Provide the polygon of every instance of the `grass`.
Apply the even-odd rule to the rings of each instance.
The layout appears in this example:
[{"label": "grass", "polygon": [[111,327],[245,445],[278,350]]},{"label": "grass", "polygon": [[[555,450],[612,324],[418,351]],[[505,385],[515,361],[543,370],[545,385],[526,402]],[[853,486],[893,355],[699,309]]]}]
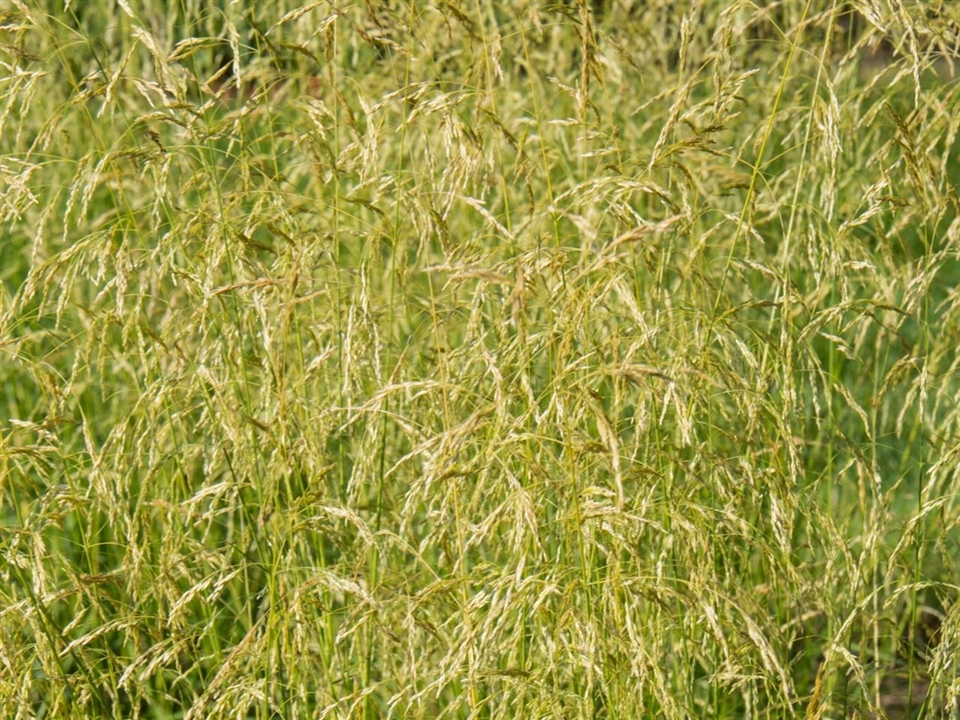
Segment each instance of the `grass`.
[{"label": "grass", "polygon": [[16,0],[0,9],[0,557],[0,716],[14,718],[854,718],[960,717],[960,410],[960,223],[957,212],[960,18],[950,4],[525,2],[295,3],[81,3]]}]

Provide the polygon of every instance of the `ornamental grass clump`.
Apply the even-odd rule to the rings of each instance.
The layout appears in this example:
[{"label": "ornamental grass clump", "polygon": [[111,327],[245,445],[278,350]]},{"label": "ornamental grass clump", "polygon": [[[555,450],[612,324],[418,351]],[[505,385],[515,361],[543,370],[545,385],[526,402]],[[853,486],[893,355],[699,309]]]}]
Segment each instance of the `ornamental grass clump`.
[{"label": "ornamental grass clump", "polygon": [[454,2],[88,3],[15,0],[0,10],[0,710],[2,718],[725,718],[960,717],[960,414],[959,17],[949,4],[856,2]]}]

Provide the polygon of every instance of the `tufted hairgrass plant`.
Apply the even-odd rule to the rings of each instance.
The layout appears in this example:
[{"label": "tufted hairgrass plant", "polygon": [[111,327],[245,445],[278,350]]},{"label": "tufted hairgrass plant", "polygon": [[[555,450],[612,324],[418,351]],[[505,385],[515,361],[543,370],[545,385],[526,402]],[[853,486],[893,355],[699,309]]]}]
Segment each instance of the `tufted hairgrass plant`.
[{"label": "tufted hairgrass plant", "polygon": [[0,710],[2,718],[727,718],[960,717],[960,224],[958,220],[960,15],[947,3],[901,2],[348,2],[77,2],[14,0],[0,7]]}]

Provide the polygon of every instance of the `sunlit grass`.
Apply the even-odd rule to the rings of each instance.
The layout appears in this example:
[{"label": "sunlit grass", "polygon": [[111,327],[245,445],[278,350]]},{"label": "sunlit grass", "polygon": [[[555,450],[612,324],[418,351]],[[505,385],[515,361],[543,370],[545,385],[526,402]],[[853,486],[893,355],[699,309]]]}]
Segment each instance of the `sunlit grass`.
[{"label": "sunlit grass", "polygon": [[946,8],[808,3],[404,3],[66,3],[17,1],[0,12],[0,717],[161,718],[803,718],[960,716],[960,502],[958,133],[960,98],[954,75],[960,20]]}]

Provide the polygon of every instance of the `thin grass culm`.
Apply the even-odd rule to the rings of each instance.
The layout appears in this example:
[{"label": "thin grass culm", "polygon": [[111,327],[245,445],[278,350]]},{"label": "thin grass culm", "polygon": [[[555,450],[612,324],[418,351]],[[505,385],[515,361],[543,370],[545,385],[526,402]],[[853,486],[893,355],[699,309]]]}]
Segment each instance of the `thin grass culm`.
[{"label": "thin grass culm", "polygon": [[960,720],[960,83],[960,15],[950,2],[648,1],[200,2],[13,0],[0,4],[0,718],[309,719],[938,718]]}]

